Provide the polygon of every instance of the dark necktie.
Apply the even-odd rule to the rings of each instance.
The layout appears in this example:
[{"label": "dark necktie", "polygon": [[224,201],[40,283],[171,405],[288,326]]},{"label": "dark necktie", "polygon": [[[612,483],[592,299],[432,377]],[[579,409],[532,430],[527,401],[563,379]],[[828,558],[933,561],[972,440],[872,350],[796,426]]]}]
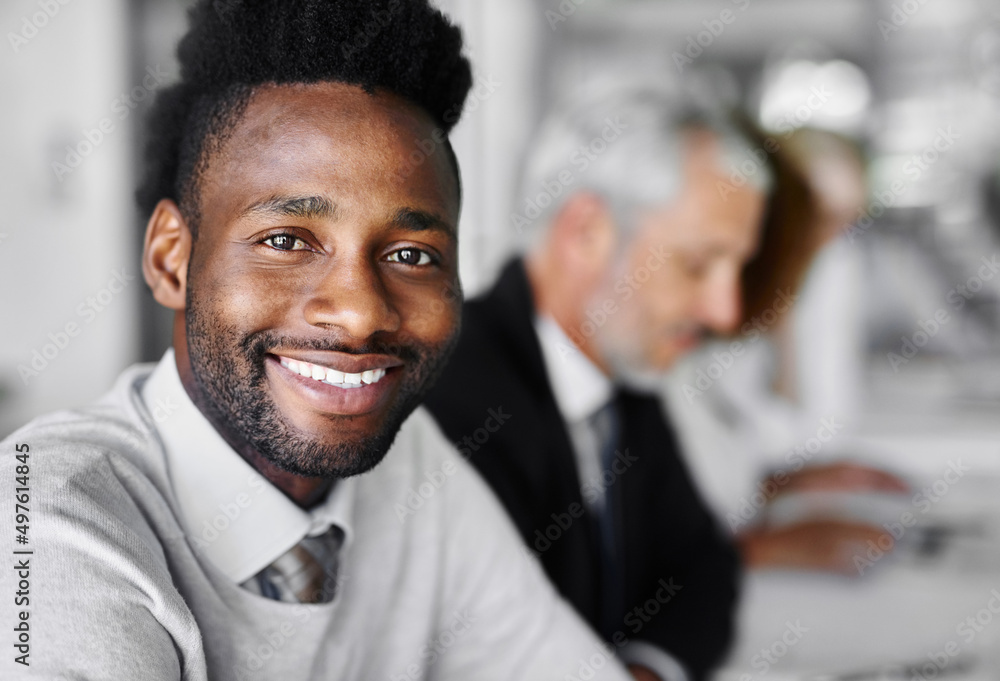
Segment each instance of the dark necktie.
[{"label": "dark necktie", "polygon": [[340,549],[344,539],[344,531],[332,525],[327,531],[314,537],[306,537],[245,583],[245,587],[267,598],[290,603],[327,603],[336,596]]},{"label": "dark necktie", "polygon": [[[621,626],[620,620],[624,602],[624,576],[620,558],[620,538],[618,534],[618,516],[617,495],[612,486],[605,487],[602,511],[598,515],[598,524],[601,543],[602,582],[601,633],[609,635]],[[620,437],[621,416],[619,412],[620,403],[616,395],[590,418],[591,425],[597,437],[599,448],[602,474],[611,471]]]}]

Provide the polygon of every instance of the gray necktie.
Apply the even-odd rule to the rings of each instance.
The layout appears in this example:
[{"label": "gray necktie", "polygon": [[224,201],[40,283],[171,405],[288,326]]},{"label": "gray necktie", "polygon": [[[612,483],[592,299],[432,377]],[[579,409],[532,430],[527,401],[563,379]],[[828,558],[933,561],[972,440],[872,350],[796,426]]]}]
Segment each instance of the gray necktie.
[{"label": "gray necktie", "polygon": [[344,538],[344,531],[332,525],[327,531],[314,537],[306,537],[242,585],[264,597],[290,603],[325,603],[331,601],[336,594],[340,551]]}]

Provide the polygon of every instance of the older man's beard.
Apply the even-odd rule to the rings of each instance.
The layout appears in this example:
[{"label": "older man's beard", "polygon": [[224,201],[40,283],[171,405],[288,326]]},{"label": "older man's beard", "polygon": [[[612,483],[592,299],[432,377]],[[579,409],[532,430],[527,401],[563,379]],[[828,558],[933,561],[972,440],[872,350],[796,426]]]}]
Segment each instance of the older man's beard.
[{"label": "older man's beard", "polygon": [[[330,479],[347,477],[367,472],[384,458],[403,422],[419,404],[442,370],[457,340],[457,333],[436,347],[413,342],[397,345],[374,341],[361,348],[347,348],[333,341],[301,340],[264,331],[246,334],[235,328],[224,325],[197,304],[189,289],[185,320],[191,369],[201,397],[200,406],[215,425],[224,429],[229,437],[249,446],[279,468],[297,475]],[[332,444],[311,439],[288,423],[266,391],[266,354],[275,348],[382,354],[397,357],[403,361],[406,374],[402,380],[397,398],[377,430],[365,436]]]},{"label": "older man's beard", "polygon": [[[650,329],[642,327],[646,322],[639,317],[639,310],[619,304],[617,311],[609,315],[605,323],[596,328],[592,340],[594,347],[607,366],[614,381],[637,392],[654,393],[661,391],[673,366],[657,367],[651,365],[646,353],[647,349],[644,344]],[[682,330],[704,337],[704,330],[700,328],[689,328],[683,329],[665,328],[660,330],[664,334],[676,333]],[[674,357],[674,363],[681,358]],[[608,299],[606,294],[601,300]]]},{"label": "older man's beard", "polygon": [[641,359],[641,353],[638,348],[626,348],[611,335],[598,333],[595,339],[598,350],[608,365],[613,379],[621,385],[640,393],[655,393],[662,389],[669,369],[656,369],[645,365]]}]

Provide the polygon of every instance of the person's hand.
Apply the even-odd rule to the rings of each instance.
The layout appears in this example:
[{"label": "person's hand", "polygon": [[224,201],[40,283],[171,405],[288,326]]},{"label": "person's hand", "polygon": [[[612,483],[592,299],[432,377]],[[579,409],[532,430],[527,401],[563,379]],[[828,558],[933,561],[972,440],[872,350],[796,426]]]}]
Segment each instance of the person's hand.
[{"label": "person's hand", "polygon": [[854,558],[859,556],[865,559],[865,565],[869,566],[871,561],[868,556],[872,542],[882,554],[891,551],[894,545],[893,537],[881,528],[867,524],[828,520],[815,520],[782,527],[758,529],[736,537],[747,568],[792,568],[833,572],[848,575],[861,575]]},{"label": "person's hand", "polygon": [[636,681],[662,681],[659,676],[645,667],[636,665],[628,665],[628,670]]},{"label": "person's hand", "polygon": [[794,492],[823,491],[854,492],[872,492],[905,493],[909,491],[909,486],[902,479],[888,472],[853,462],[837,462],[839,463],[810,466],[792,473],[776,473],[767,479],[777,484],[778,494]]}]

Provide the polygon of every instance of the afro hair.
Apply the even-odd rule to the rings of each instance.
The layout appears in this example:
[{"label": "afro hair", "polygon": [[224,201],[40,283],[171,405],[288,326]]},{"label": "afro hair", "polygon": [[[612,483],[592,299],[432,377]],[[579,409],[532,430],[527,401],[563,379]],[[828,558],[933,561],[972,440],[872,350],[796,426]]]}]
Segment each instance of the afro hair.
[{"label": "afro hair", "polygon": [[470,64],[462,54],[462,33],[425,0],[199,0],[190,11],[190,29],[178,46],[181,80],[159,94],[150,113],[145,175],[136,195],[142,215],[149,216],[160,199],[169,198],[179,204],[195,229],[198,213],[197,181],[209,158],[235,126],[257,86],[334,81],[358,86],[371,93],[381,88],[419,105],[446,134],[457,122],[472,81]]}]

